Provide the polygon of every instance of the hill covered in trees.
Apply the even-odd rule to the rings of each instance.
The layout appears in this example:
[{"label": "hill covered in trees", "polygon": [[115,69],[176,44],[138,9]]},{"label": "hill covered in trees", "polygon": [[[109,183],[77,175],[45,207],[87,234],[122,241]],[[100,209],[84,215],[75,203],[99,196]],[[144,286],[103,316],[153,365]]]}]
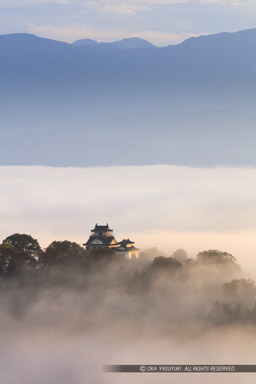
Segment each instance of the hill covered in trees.
[{"label": "hill covered in trees", "polygon": [[[169,256],[162,256],[158,250],[152,249],[142,252],[139,259],[128,260],[110,251],[95,250],[86,254],[78,244],[67,241],[55,241],[43,250],[32,236],[15,234],[6,238],[0,246],[0,355],[0,375],[2,382],[52,384],[78,384],[82,381],[98,383],[119,383],[120,376],[101,373],[103,364],[143,364],[147,363],[182,364],[254,364],[256,324],[256,284],[245,276],[233,255],[221,251],[211,250],[200,252],[195,259],[190,259],[182,249]],[[125,384],[131,380],[129,376],[123,376]],[[142,378],[134,379],[138,384]]]},{"label": "hill covered in trees", "polygon": [[[195,259],[190,259],[184,250],[178,250],[172,255],[168,257],[161,256],[156,249],[149,250],[142,252],[140,258],[135,260],[128,260],[109,249],[95,249],[89,252],[74,242],[66,241],[54,241],[46,249],[42,250],[37,240],[26,234],[15,234],[5,238],[0,246],[0,279],[1,295],[7,315],[14,304],[23,313],[29,312],[43,297],[48,301],[54,295],[57,307],[66,295],[74,295],[77,300],[84,300],[84,312],[88,304],[92,311],[91,316],[101,311],[104,318],[111,305],[114,312],[121,310],[119,322],[125,317],[125,323],[132,321],[135,315],[139,322],[146,316],[138,303],[143,303],[143,307],[150,318],[150,327],[156,328],[160,323],[165,327],[178,322],[193,324],[231,324],[238,322],[254,323],[256,319],[256,287],[253,281],[245,278],[234,256],[225,252],[214,250],[200,252]],[[66,310],[75,304],[68,301]],[[100,319],[95,318],[95,325]]]}]

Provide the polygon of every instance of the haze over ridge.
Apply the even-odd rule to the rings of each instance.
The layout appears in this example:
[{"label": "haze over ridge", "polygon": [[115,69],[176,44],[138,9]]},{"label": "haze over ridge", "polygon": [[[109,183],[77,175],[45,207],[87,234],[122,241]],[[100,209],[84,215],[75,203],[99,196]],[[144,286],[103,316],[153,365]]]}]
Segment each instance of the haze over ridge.
[{"label": "haze over ridge", "polygon": [[77,46],[24,34],[19,34],[0,36],[1,61],[0,66],[1,135],[0,152],[0,165],[20,165],[85,166],[106,165],[157,164],[161,163],[198,166],[211,166],[220,164],[239,165],[256,165],[254,145],[255,138],[256,64],[256,29],[233,33],[226,33],[189,39],[178,45],[154,49],[121,49],[102,46]]}]

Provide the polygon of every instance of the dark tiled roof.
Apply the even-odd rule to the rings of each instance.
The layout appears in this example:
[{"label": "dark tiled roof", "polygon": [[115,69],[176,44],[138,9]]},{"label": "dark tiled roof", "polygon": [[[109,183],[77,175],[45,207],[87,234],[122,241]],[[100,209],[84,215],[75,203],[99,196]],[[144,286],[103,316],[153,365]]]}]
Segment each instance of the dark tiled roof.
[{"label": "dark tiled roof", "polygon": [[133,242],[129,239],[123,239],[122,241],[117,244],[123,245],[130,244],[134,244],[134,242]]},{"label": "dark tiled roof", "polygon": [[116,244],[116,240],[114,236],[110,236],[106,238],[106,242],[107,244],[111,244],[112,240],[113,241],[114,239]]},{"label": "dark tiled roof", "polygon": [[96,231],[103,232],[112,231],[112,229],[110,229],[108,224],[104,225],[100,225],[96,224],[94,229],[91,231],[96,232]]},{"label": "dark tiled roof", "polygon": [[121,245],[115,249],[115,251],[120,252],[129,252],[138,251],[139,249],[133,246],[129,247],[128,247],[124,245]]},{"label": "dark tiled roof", "polygon": [[115,240],[114,236],[104,237],[98,237],[90,236],[88,241],[82,245],[85,245],[83,246],[90,245],[98,245],[98,244],[93,244],[94,239],[95,240],[97,240],[101,241],[102,244],[99,244],[100,245],[98,246],[106,245],[106,246],[110,245],[113,240]]}]

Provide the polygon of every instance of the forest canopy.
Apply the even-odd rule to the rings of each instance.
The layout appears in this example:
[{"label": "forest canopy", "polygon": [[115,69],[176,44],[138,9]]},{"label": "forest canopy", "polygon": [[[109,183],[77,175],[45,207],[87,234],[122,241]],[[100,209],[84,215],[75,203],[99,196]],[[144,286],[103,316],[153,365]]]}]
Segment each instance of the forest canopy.
[{"label": "forest canopy", "polygon": [[[200,252],[195,259],[190,258],[183,249],[179,249],[169,256],[164,256],[155,248],[143,251],[138,259],[130,260],[111,249],[96,248],[89,251],[74,242],[68,241],[54,241],[43,250],[36,239],[29,235],[16,233],[4,239],[0,247],[0,284],[2,295],[11,294],[17,304],[21,298],[20,293],[24,292],[22,299],[23,310],[35,302],[46,288],[50,295],[58,289],[63,293],[74,292],[78,295],[85,295],[90,304],[94,306],[101,303],[101,310],[109,305],[108,301],[115,298],[117,307],[120,302],[125,306],[126,320],[135,313],[134,303],[143,299],[143,305],[148,302],[150,309],[154,304],[161,319],[166,325],[178,319],[183,322],[189,321],[190,325],[200,317],[200,322],[212,322],[216,324],[222,324],[245,321],[250,322],[256,322],[256,287],[254,281],[245,277],[235,257],[229,253],[216,250],[208,250]],[[93,300],[95,293],[102,296],[101,301]],[[136,316],[143,317],[149,310],[142,314],[140,307]],[[29,297],[26,302],[23,297]]]}]

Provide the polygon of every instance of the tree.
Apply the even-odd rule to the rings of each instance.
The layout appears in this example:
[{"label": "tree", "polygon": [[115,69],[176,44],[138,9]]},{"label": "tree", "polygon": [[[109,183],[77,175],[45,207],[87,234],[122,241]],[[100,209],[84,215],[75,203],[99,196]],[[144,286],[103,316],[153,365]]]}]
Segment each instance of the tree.
[{"label": "tree", "polygon": [[229,253],[216,250],[207,250],[209,251],[204,251],[199,253],[197,256],[197,260],[199,263],[210,264],[224,264],[231,263],[237,266],[238,268],[238,264],[236,262],[236,258],[230,254]]},{"label": "tree", "polygon": [[0,244],[0,274],[3,276],[10,276],[16,273],[21,273],[21,272],[34,270],[37,264],[37,260],[24,251],[23,250],[19,251],[11,244],[7,243]]},{"label": "tree", "polygon": [[223,287],[224,294],[225,294],[235,299],[246,298],[244,297],[256,299],[256,288],[255,283],[253,280],[249,279],[241,278],[243,279],[235,279],[229,282],[224,284]]},{"label": "tree", "polygon": [[216,301],[212,310],[210,316],[214,321],[219,322],[224,322],[228,323],[238,321],[255,321],[256,307],[255,301],[256,299],[256,288],[255,284],[253,280],[249,279],[241,278],[243,279],[234,279],[227,283],[223,284],[222,288],[223,294],[224,302]]},{"label": "tree", "polygon": [[5,276],[9,275],[14,272],[16,265],[17,254],[17,250],[10,244],[1,244],[0,247],[0,275]]},{"label": "tree", "polygon": [[228,303],[222,303],[217,300],[209,314],[209,319],[210,319],[216,323],[223,324],[228,324],[243,320],[246,320],[246,314],[242,310],[239,304],[239,303],[234,302]]},{"label": "tree", "polygon": [[177,249],[172,255],[171,257],[175,259],[181,263],[185,263],[188,259],[188,257],[186,251],[182,249]]},{"label": "tree", "polygon": [[180,262],[175,259],[171,257],[165,258],[167,257],[160,256],[155,258],[154,259],[151,265],[150,264],[150,269],[154,271],[166,271],[170,272],[171,271],[175,271],[181,267],[182,265]]},{"label": "tree", "polygon": [[115,252],[114,249],[110,248],[97,248],[86,251],[86,255],[85,258],[86,265],[91,267],[95,266],[99,267],[99,265],[111,264],[112,263],[118,262],[124,259],[123,256],[120,255]]},{"label": "tree", "polygon": [[28,255],[36,259],[37,259],[42,251],[38,241],[31,236],[26,234],[20,234],[16,233],[8,237],[4,240],[3,239],[3,244],[9,244],[13,246],[18,252],[24,252]]},{"label": "tree", "polygon": [[56,265],[71,265],[75,266],[80,264],[82,260],[84,254],[84,250],[81,246],[76,243],[65,240],[66,241],[55,241],[50,244],[40,256],[39,260],[41,264],[45,266]]}]

